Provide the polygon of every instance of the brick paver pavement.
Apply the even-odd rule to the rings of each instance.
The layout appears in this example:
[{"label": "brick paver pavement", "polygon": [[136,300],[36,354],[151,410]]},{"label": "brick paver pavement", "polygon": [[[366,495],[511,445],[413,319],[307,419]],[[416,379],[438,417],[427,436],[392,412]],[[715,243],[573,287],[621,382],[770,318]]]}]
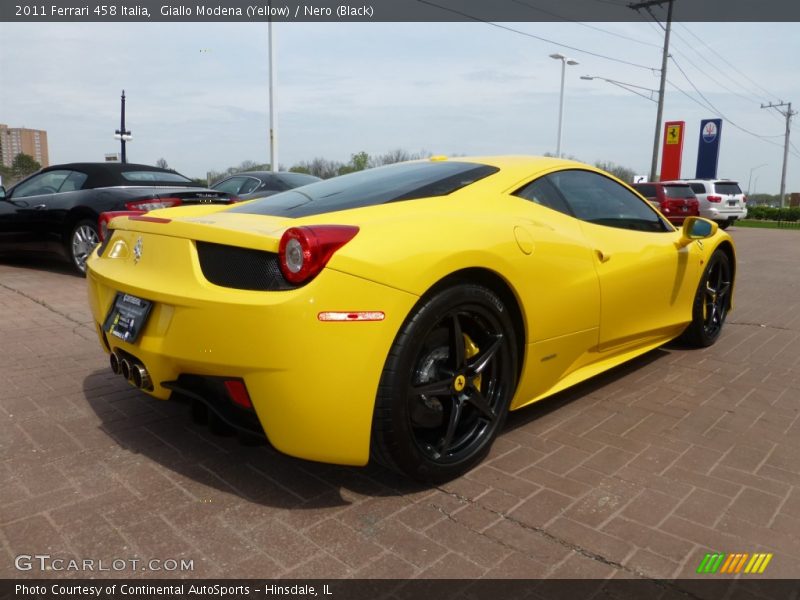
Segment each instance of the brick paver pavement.
[{"label": "brick paver pavement", "polygon": [[[193,559],[193,577],[652,577],[692,576],[706,552],[774,552],[765,577],[796,577],[800,551],[800,232],[733,229],[740,253],[736,307],[717,346],[701,351],[669,346],[512,416],[487,461],[464,477],[434,489],[408,483],[377,468],[354,469],[293,460],[264,447],[247,447],[193,424],[184,406],[152,400],[111,374],[89,322],[84,283],[57,263],[44,260],[0,261],[0,557],[0,577],[81,575],[77,573],[17,572],[14,557],[45,553],[62,559]],[[126,569],[97,575],[160,577],[179,574]]]}]

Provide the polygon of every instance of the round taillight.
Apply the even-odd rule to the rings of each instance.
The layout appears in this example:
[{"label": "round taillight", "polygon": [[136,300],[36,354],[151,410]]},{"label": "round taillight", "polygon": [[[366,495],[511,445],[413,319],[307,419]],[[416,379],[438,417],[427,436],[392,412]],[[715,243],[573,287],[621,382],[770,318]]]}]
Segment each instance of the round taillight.
[{"label": "round taillight", "polygon": [[301,271],[304,263],[304,251],[302,245],[295,237],[287,241],[285,252],[285,257],[286,269],[290,272],[295,274]]},{"label": "round taillight", "polygon": [[281,238],[279,245],[279,265],[282,273],[288,282],[296,285],[309,281],[318,274],[327,263],[335,251],[348,242],[359,232],[358,227],[339,225],[316,225],[314,226],[294,227],[287,230]]}]

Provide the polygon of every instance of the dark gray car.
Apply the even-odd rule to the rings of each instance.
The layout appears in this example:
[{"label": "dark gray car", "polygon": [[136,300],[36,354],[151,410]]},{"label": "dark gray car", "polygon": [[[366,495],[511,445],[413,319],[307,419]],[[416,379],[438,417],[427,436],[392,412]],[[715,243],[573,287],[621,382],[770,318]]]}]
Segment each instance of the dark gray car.
[{"label": "dark gray car", "polygon": [[301,173],[287,172],[249,171],[232,175],[213,184],[211,188],[234,196],[241,201],[265,197],[322,180],[317,177]]}]

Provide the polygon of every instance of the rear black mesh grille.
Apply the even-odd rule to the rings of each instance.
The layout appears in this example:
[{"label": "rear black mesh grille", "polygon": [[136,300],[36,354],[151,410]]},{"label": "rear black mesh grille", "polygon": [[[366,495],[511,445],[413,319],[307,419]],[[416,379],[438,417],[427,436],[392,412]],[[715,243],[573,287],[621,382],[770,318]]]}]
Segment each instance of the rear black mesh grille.
[{"label": "rear black mesh grille", "polygon": [[259,291],[289,290],[298,287],[286,281],[279,267],[278,254],[270,252],[204,242],[196,243],[201,268],[204,276],[209,282],[223,287]]}]

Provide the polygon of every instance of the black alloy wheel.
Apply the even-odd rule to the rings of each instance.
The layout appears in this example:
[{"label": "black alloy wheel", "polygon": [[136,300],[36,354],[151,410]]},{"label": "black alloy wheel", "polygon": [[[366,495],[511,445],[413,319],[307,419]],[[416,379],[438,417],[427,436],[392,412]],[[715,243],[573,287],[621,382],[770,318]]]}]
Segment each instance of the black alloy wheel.
[{"label": "black alloy wheel", "polygon": [[731,265],[728,256],[721,250],[717,250],[711,257],[701,279],[695,298],[693,308],[693,319],[683,334],[682,339],[686,342],[696,346],[703,347],[712,345],[718,338],[722,330],[730,305],[733,278]]},{"label": "black alloy wheel", "polygon": [[402,328],[387,359],[378,393],[373,428],[373,458],[392,468],[422,481],[442,481],[458,476],[479,462],[488,451],[505,419],[516,384],[516,343],[508,311],[499,297],[489,289],[477,285],[463,284],[446,289],[420,304]]}]

